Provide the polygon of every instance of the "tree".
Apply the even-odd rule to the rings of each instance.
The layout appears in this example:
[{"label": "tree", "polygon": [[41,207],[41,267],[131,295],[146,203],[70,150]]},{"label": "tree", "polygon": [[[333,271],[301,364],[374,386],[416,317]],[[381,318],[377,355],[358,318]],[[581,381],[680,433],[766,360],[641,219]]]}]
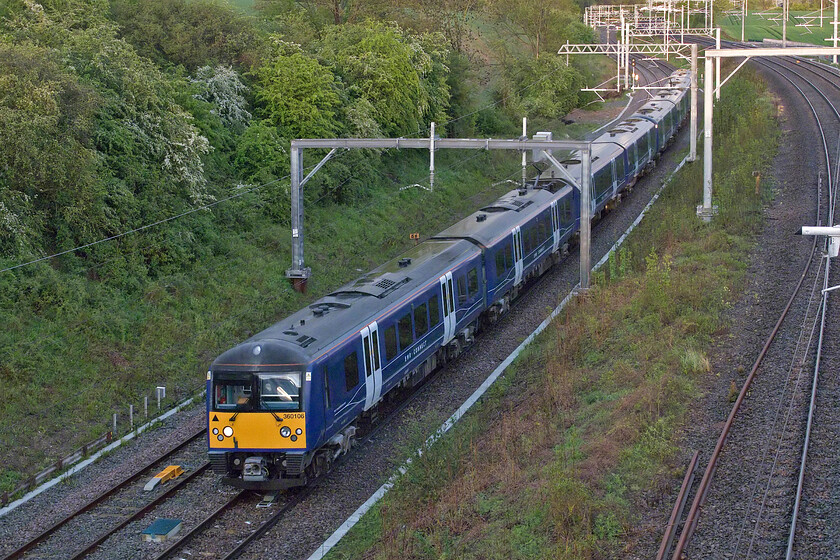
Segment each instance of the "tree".
[{"label": "tree", "polygon": [[206,0],[114,0],[111,9],[112,17],[120,24],[120,36],[132,44],[139,53],[163,64],[183,64],[190,72],[204,65],[233,64],[246,66],[253,63],[257,46],[257,36],[250,21],[228,4]]},{"label": "tree", "polygon": [[515,2],[504,2],[500,0],[489,0],[491,8],[496,15],[498,22],[509,30],[511,34],[529,49],[534,58],[538,58],[543,50],[550,50],[555,51],[564,41],[564,32],[570,23],[577,20],[579,9],[569,0],[565,0],[558,4],[548,4],[540,0],[523,0]]},{"label": "tree", "polygon": [[512,75],[510,79],[514,91],[508,94],[513,108],[521,114],[554,118],[558,118],[566,114],[578,105],[583,79],[580,73],[572,67],[566,65],[564,60],[557,55],[545,55],[537,59],[523,59],[509,71]]},{"label": "tree", "polygon": [[289,139],[307,137],[328,137],[336,134],[340,128],[334,119],[340,102],[334,77],[331,70],[303,52],[298,45],[285,42],[275,36],[274,41],[275,48],[273,55],[252,71],[255,82],[255,94],[260,106],[260,115],[277,126],[282,137]]},{"label": "tree", "polygon": [[80,84],[72,75],[61,70],[55,56],[48,50],[26,42],[15,45],[0,43],[0,137],[3,141],[0,145],[0,245],[4,254],[33,255],[44,250],[43,240],[33,233],[66,225],[85,238],[99,229],[104,218],[101,206],[102,193],[95,181],[95,153],[90,149],[91,117],[100,101],[94,92]]},{"label": "tree", "polygon": [[444,120],[448,103],[448,69],[445,64],[448,53],[444,38],[439,35],[413,36],[392,25],[369,22],[361,25],[351,24],[329,28],[326,32],[318,54],[325,63],[329,61],[344,83],[349,107],[359,107],[355,100],[364,99],[370,106],[364,105],[383,133],[392,136],[417,134],[432,120]]},{"label": "tree", "polygon": [[248,88],[242,82],[239,75],[232,67],[220,65],[215,67],[205,66],[198,69],[191,81],[198,86],[199,90],[194,96],[215,106],[213,111],[225,125],[237,132],[244,130],[251,118],[251,113],[246,109],[247,101],[244,96],[248,92]]}]

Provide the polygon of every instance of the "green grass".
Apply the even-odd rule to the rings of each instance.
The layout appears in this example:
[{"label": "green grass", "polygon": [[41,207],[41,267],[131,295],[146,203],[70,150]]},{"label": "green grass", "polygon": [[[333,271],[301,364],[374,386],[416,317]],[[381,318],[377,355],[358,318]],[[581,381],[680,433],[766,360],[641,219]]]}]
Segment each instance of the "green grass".
[{"label": "green grass", "polygon": [[330,558],[455,558],[474,559],[622,557],[635,540],[634,524],[652,490],[678,485],[684,467],[678,461],[677,439],[686,422],[686,413],[711,378],[707,355],[715,339],[726,331],[725,313],[740,289],[754,235],[762,224],[760,209],[769,197],[769,190],[756,194],[752,189],[752,170],[768,171],[778,136],[772,101],[748,70],[725,91],[718,113],[715,185],[721,214],[710,225],[698,221],[693,211],[701,195],[701,164],[694,164],[681,171],[606,270],[597,275],[597,283],[585,298],[575,299],[553,325],[543,332],[475,409],[411,465],[392,490],[330,553]]},{"label": "green grass", "polygon": [[[789,41],[808,43],[820,46],[832,46],[825,39],[833,36],[833,29],[827,20],[823,20],[823,27],[819,27],[819,22],[808,30],[802,27],[797,27],[796,24],[803,22],[795,17],[813,13],[812,11],[790,11],[791,18],[788,22],[787,29],[787,37]],[[781,22],[769,21],[766,16],[762,18],[754,12],[748,15],[745,28],[745,41],[762,41],[764,38],[782,40],[782,27]],[[733,39],[740,40],[741,34],[741,21],[733,16],[721,16],[716,22],[720,24],[723,33]],[[831,15],[831,9],[825,11],[825,15]],[[780,13],[780,8],[774,11]]]}]

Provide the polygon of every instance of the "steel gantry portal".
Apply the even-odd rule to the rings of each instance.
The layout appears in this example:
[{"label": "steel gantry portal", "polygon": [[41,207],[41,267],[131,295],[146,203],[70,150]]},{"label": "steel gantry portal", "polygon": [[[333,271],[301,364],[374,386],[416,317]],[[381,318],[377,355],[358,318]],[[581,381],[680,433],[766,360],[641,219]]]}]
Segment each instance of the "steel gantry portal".
[{"label": "steel gantry portal", "polygon": [[[673,54],[679,56],[686,57],[686,51],[690,52],[691,72],[691,81],[690,92],[691,96],[690,125],[690,149],[688,161],[693,163],[697,158],[698,92],[698,76],[697,72],[698,48],[697,43],[673,43],[667,44],[633,44],[627,43],[615,44],[611,43],[599,44],[566,44],[559,49],[558,54],[615,54],[620,66],[623,56],[629,69],[629,54],[658,55],[664,55]],[[633,86],[633,89],[649,89],[649,88]]]},{"label": "steel gantry portal", "polygon": [[[794,47],[792,48],[747,48],[725,49],[706,49],[705,54],[704,122],[704,155],[703,204],[697,207],[697,214],[705,221],[709,221],[716,212],[712,204],[713,144],[713,91],[717,90],[718,97],[721,86],[727,81],[751,58],[758,57],[803,56],[835,56],[840,54],[840,48],[832,47]],[[745,60],[737,67],[715,88],[711,81],[713,60],[719,62],[721,58],[744,58]]]},{"label": "steel gantry portal", "polygon": [[[536,154],[544,154],[551,161],[551,150],[579,150],[581,155],[581,183],[575,186],[581,192],[580,225],[580,287],[585,290],[589,287],[591,267],[590,263],[591,205],[590,187],[591,181],[591,142],[563,140],[559,141],[551,140],[551,133],[537,133],[533,139],[478,139],[438,138],[434,136],[434,125],[429,138],[347,138],[325,139],[297,139],[291,141],[291,197],[292,267],[285,272],[296,291],[305,291],[307,279],[311,276],[311,269],[304,265],[304,203],[302,186],[340,149],[428,149],[430,153],[430,176],[434,173],[433,155],[436,149],[513,150],[525,153],[532,151]],[[330,149],[329,153],[304,178],[303,153],[304,148]]]}]

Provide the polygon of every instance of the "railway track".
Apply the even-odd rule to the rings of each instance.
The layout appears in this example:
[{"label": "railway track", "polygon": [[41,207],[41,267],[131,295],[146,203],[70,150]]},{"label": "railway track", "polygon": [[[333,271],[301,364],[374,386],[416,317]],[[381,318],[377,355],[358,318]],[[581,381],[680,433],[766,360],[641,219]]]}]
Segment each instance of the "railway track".
[{"label": "railway track", "polygon": [[[246,501],[247,491],[237,492],[225,503],[206,517],[155,557],[154,560],[165,560],[173,557],[178,552],[183,550],[188,546],[192,546],[190,553],[196,555],[221,558],[227,560],[238,558],[270,530],[277,525],[311,494],[325,479],[324,475],[304,487],[283,493],[276,512],[265,516],[256,527],[236,538],[236,543],[225,555],[218,550],[218,542],[206,534],[219,524],[227,527],[234,523],[236,519],[242,517],[244,508],[253,507],[255,503]],[[443,370],[439,369],[420,385],[391,407],[386,413],[356,444],[359,448],[375,438],[382,428],[393,418],[409,406],[419,397],[433,379]],[[347,458],[343,455],[334,466],[339,468]],[[233,518],[233,523],[225,521],[226,516]]]},{"label": "railway track", "polygon": [[[808,438],[812,425],[820,426],[819,416],[814,415],[826,322],[825,299],[820,291],[830,282],[827,261],[817,253],[818,245],[815,238],[799,280],[745,381],[724,425],[700,482],[694,490],[694,498],[672,558],[704,557],[712,550],[725,550],[726,558],[795,558],[795,544],[803,551],[812,546],[797,528],[797,517],[807,474]],[[828,204],[817,206],[816,221],[833,223],[836,198],[829,138],[840,138],[840,113],[830,95],[840,91],[835,71],[810,62],[757,59],[759,65],[776,73],[794,89],[807,105],[819,131],[820,156],[823,161],[818,199],[827,198]],[[727,442],[735,420],[742,418],[741,408],[749,394],[752,400],[753,385],[758,373],[777,365],[765,363],[766,355],[777,347],[784,347],[782,373],[767,400],[774,404],[762,413],[750,411],[751,418],[761,417],[763,422],[746,421],[756,432],[739,434],[735,442]],[[700,521],[704,505],[716,515],[707,523],[701,544],[692,539]],[[719,467],[726,472],[726,480],[747,489],[727,487],[727,481],[718,481],[716,491],[712,491],[712,481]],[[732,476],[739,466],[747,469],[754,475],[749,485],[743,485],[743,476]],[[734,501],[741,502],[725,514],[721,513]],[[658,558],[666,557],[664,546]],[[717,540],[709,535],[719,533]]]},{"label": "railway track", "polygon": [[[179,444],[142,466],[133,473],[64,517],[43,531],[3,558],[3,560],[13,560],[26,557],[31,552],[41,555],[44,551],[38,552],[34,550],[42,545],[48,546],[47,541],[55,534],[69,525],[81,516],[104,506],[119,493],[155,474],[166,464],[192,444],[198,441],[203,444],[206,429],[201,429]],[[101,536],[96,543],[87,546],[76,554],[71,558],[81,558],[90,552],[104,540]],[[164,496],[170,495],[171,490],[184,482],[183,480],[176,483],[161,495],[149,502],[154,505]],[[206,469],[208,465],[204,464],[187,476],[186,480]],[[148,505],[139,509],[144,510]]]}]

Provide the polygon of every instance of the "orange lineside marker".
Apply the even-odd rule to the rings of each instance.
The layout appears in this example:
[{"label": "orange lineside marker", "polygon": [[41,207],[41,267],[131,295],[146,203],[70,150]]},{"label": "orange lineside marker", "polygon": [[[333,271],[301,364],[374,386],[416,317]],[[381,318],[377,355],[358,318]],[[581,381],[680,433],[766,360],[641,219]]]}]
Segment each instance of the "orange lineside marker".
[{"label": "orange lineside marker", "polygon": [[144,487],[144,491],[151,491],[159,484],[164,483],[178,477],[184,473],[183,468],[177,465],[170,465],[151,479],[149,481]]}]

